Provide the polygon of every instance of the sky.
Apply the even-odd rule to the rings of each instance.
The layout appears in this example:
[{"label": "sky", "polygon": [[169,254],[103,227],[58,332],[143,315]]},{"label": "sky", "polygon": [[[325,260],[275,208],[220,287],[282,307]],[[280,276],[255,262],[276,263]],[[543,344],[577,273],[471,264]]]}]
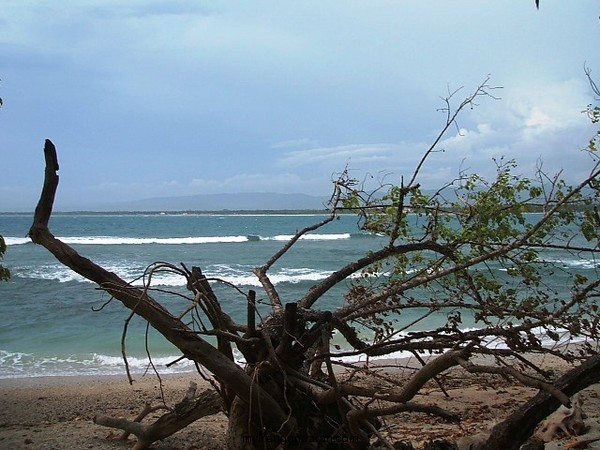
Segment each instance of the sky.
[{"label": "sky", "polygon": [[185,195],[252,192],[297,193],[328,196],[332,179],[346,167],[355,178],[389,182],[410,178],[417,162],[444,125],[444,99],[454,92],[450,105],[455,106],[489,76],[495,98],[480,98],[475,107],[466,109],[424,166],[418,178],[424,187],[435,188],[466,170],[490,177],[495,172],[494,158],[517,158],[519,174],[532,175],[540,161],[550,174],[560,170],[569,183],[588,173],[593,162],[582,150],[595,131],[583,111],[594,99],[584,73],[584,64],[600,79],[600,7],[597,0],[542,0],[538,12],[533,0],[378,1],[368,0],[295,1],[73,0],[3,0],[0,10],[0,96],[5,103],[0,110],[0,211],[30,211],[37,202],[43,178],[43,144],[48,137],[58,148],[60,182],[56,208],[89,208],[110,202]]}]

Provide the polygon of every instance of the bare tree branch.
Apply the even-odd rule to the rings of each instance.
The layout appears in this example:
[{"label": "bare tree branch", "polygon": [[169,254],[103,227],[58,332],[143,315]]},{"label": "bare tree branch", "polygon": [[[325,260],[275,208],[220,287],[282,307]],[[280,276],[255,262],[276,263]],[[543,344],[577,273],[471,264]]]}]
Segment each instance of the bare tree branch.
[{"label": "bare tree branch", "polygon": [[146,320],[166,338],[180,349],[186,357],[201,364],[214,374],[217,379],[228,384],[243,401],[262,406],[253,410],[262,412],[262,416],[255,419],[268,424],[273,430],[280,430],[285,434],[291,432],[295,426],[293,421],[282,410],[278,403],[261,387],[254,384],[249,376],[231,360],[205,341],[169,312],[145,292],[131,286],[115,274],[104,269],[86,258],[79,255],[76,251],[53,236],[48,228],[48,224],[58,183],[58,163],[55,146],[47,139],[44,150],[46,157],[46,175],[43,189],[29,234],[33,242],[46,248],[62,263],[84,277],[98,284],[101,288],[120,301],[127,307]]}]

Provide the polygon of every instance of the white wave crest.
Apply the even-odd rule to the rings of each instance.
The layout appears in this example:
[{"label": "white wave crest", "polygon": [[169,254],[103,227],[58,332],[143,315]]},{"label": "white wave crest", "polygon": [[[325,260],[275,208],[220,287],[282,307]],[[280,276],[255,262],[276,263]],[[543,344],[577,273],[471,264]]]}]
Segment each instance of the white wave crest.
[{"label": "white wave crest", "polygon": [[[93,353],[64,355],[38,355],[29,353],[0,350],[0,379],[5,378],[53,376],[96,375],[116,375],[125,373],[125,364],[122,356],[112,356]],[[169,367],[166,366],[181,357],[174,354],[174,356],[162,356],[153,358],[152,362],[160,373],[181,373],[196,370],[193,362],[184,359]],[[130,370],[133,374],[142,374],[151,369],[150,360],[146,357],[128,357],[128,363]]]},{"label": "white wave crest", "polygon": [[[207,267],[204,273],[207,278],[217,278],[237,286],[243,286],[260,287],[262,286],[258,279],[252,272],[251,268],[237,268],[225,265]],[[328,276],[333,272],[304,268],[284,268],[269,274],[270,281],[276,285],[283,283],[297,283],[315,281],[320,281]],[[172,274],[157,274],[153,279],[153,284],[163,286],[184,286],[186,282],[183,277]],[[140,285],[143,284],[142,279],[134,284]]]},{"label": "white wave crest", "polygon": [[[263,237],[259,236],[231,235],[223,236],[199,236],[177,237],[131,237],[109,236],[66,236],[58,237],[62,242],[72,245],[146,245],[151,244],[174,245],[209,244],[214,243],[240,243],[258,240],[271,241],[287,241],[292,239],[293,235],[280,235]],[[351,239],[351,233],[327,234],[321,234],[317,233],[304,235],[299,239],[310,241]],[[10,237],[4,237],[7,246],[21,245],[31,243],[31,239],[27,237]]]},{"label": "white wave crest", "polygon": [[[44,280],[53,280],[63,283],[75,281],[75,282],[92,283],[67,267],[57,263],[38,265],[34,268],[26,267],[16,267],[12,270],[14,277]],[[216,278],[238,286],[262,287],[257,277],[252,273],[252,267],[240,265],[217,264],[206,267],[203,272],[208,279]],[[282,268],[269,274],[271,281],[275,284],[286,283],[317,282],[328,276],[333,272],[309,268]],[[127,261],[117,262],[104,262],[99,263],[108,270],[115,273],[124,280],[131,281],[133,285],[139,287],[145,285],[147,280],[143,278],[146,267],[136,266]],[[155,272],[152,276],[152,286],[167,286],[172,287],[185,286],[186,280],[183,276],[170,272]]]},{"label": "white wave crest", "polygon": [[543,262],[551,264],[557,266],[561,266],[566,268],[587,269],[595,269],[600,267],[600,261],[593,259],[583,259],[585,258],[577,259],[544,259]]},{"label": "white wave crest", "polygon": [[245,242],[249,240],[246,236],[209,236],[187,237],[170,237],[166,238],[150,237],[146,238],[132,237],[91,236],[87,237],[58,237],[61,241],[67,244],[86,245],[132,245],[155,244],[173,245],[194,244],[225,243],[230,243]]},{"label": "white wave crest", "polygon": [[4,236],[5,243],[7,246],[11,246],[27,244],[32,242],[30,238],[28,237],[16,237]]}]

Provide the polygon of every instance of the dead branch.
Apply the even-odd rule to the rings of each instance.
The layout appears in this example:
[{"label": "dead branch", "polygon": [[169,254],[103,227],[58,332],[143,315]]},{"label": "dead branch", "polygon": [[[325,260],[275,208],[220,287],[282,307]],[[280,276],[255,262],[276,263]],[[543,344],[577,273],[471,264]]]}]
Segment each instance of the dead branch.
[{"label": "dead branch", "polygon": [[319,396],[319,401],[325,404],[334,401],[337,397],[347,395],[352,395],[375,398],[392,402],[403,403],[410,401],[427,382],[439,374],[452,367],[459,365],[461,360],[469,356],[468,348],[460,350],[449,351],[430,361],[414,373],[401,389],[390,389],[384,390],[354,385],[350,383],[341,383],[337,387],[324,392]]},{"label": "dead branch", "polygon": [[458,363],[466,370],[471,373],[484,373],[495,374],[505,376],[511,376],[517,380],[523,385],[539,389],[547,392],[559,400],[561,404],[567,407],[570,405],[569,397],[551,384],[540,379],[529,376],[517,370],[510,366],[494,366],[478,365],[471,362],[459,358]]},{"label": "dead branch", "polygon": [[[162,404],[154,406],[149,402],[147,402],[142,410],[138,414],[133,421],[138,423],[142,421],[145,417],[154,412],[158,411],[162,409],[170,409],[166,405]],[[126,441],[131,433],[128,431],[124,431],[122,435],[117,439]]]},{"label": "dead branch", "polygon": [[252,409],[255,415],[251,420],[287,435],[295,430],[295,422],[282,409],[276,400],[260,386],[254,383],[248,375],[230,359],[195,333],[180,320],[175,317],[145,291],[132,286],[113,273],[80,255],[72,248],[55,237],[48,228],[49,221],[58,184],[58,161],[55,147],[50,140],[46,140],[44,150],[46,162],[44,185],[35,213],[33,223],[28,234],[33,242],[44,247],[66,266],[87,279],[98,284],[101,288],[120,301],[128,308],[146,320],[168,340],[181,350],[186,357],[206,367],[219,381],[227,384],[241,400],[248,404],[261,405]]},{"label": "dead branch", "polygon": [[144,425],[140,423],[146,415],[162,407],[152,407],[147,404],[143,411],[132,421],[122,418],[116,418],[105,416],[96,416],[93,420],[95,424],[123,430],[125,432],[119,439],[126,439],[129,434],[134,434],[138,439],[132,450],[140,450],[147,449],[154,442],[165,438],[186,427],[191,423],[205,416],[215,414],[223,410],[220,396],[216,391],[209,389],[202,392],[196,397],[197,384],[191,382],[188,391],[182,400],[171,410],[149,425]]},{"label": "dead branch", "polygon": [[255,268],[253,272],[258,278],[270,299],[273,312],[281,312],[283,308],[281,300],[277,291],[276,290],[267,273],[274,263],[286,253],[302,236],[311,231],[313,231],[329,223],[335,219],[336,215],[335,210],[325,219],[321,222],[315,225],[307,227],[299,231],[287,242],[283,248],[279,251],[268,261],[262,266]]},{"label": "dead branch", "polygon": [[349,421],[352,422],[359,420],[364,420],[373,417],[379,417],[396,414],[402,412],[418,412],[438,416],[449,422],[460,423],[460,416],[454,413],[447,411],[440,407],[433,405],[425,405],[412,402],[403,403],[382,408],[356,409],[349,411],[347,415]]}]

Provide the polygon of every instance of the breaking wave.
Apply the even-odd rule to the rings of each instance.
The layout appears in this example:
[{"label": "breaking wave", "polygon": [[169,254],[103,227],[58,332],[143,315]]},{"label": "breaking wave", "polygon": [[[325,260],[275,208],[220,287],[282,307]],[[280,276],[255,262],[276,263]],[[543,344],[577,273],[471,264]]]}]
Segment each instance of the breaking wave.
[{"label": "breaking wave", "polygon": [[[238,243],[264,241],[286,241],[291,239],[294,235],[280,235],[263,237],[258,235],[227,235],[223,236],[200,236],[178,237],[129,237],[107,236],[74,236],[58,237],[62,242],[72,245],[145,245],[150,244],[173,245],[190,245],[222,243]],[[351,233],[328,234],[324,233],[316,233],[303,235],[300,239],[310,241],[351,239]],[[12,237],[4,237],[7,246],[23,245],[31,242],[30,238]]]}]

